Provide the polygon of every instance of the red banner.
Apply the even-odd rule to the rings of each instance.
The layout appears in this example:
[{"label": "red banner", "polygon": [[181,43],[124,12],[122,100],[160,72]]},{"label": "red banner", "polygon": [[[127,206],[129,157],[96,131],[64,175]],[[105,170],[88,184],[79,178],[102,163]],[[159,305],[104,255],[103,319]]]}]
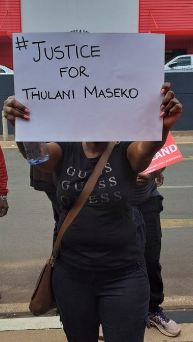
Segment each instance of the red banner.
[{"label": "red banner", "polygon": [[183,160],[183,157],[180,151],[171,134],[170,132],[166,141],[166,142],[162,148],[157,152],[153,158],[151,163],[147,169],[143,172],[141,173],[145,174],[150,173],[167,166],[178,162]]}]

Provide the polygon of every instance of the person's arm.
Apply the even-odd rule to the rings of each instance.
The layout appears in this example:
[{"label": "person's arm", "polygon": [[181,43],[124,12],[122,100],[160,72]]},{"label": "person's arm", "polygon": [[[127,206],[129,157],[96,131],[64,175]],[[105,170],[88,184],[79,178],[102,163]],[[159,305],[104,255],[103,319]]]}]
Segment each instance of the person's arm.
[{"label": "person's arm", "polygon": [[[47,143],[47,146],[49,157],[48,161],[36,165],[34,166],[44,172],[52,173],[55,169],[58,163],[62,157],[62,151],[60,147],[57,143],[51,142],[52,143]],[[24,158],[26,159],[26,155],[25,150],[23,143],[24,142],[17,142],[17,145]]]},{"label": "person's arm", "polygon": [[[165,169],[165,167],[160,169],[147,174],[140,174],[140,172],[137,176],[137,178],[136,182],[137,186],[144,186],[149,184],[150,183],[160,175]],[[162,184],[158,185],[161,186],[161,185]]]},{"label": "person's arm", "polygon": [[[22,104],[16,100],[14,96],[9,96],[6,101],[5,99],[3,110],[3,114],[10,123],[11,125],[15,127],[15,121],[16,117],[29,121],[30,117],[29,115],[30,113],[29,109]],[[59,145],[55,143],[49,143],[47,144],[49,156],[49,160],[43,163],[36,165],[41,171],[48,172],[53,172],[62,156],[62,151]],[[17,142],[17,145],[24,158],[26,158],[25,148],[24,147],[23,142]]]},{"label": "person's arm", "polygon": [[134,142],[129,145],[127,152],[127,156],[132,168],[135,172],[139,173],[143,171],[148,167],[151,162],[153,157],[158,150],[163,146],[167,138],[170,129],[176,122],[180,117],[182,113],[182,106],[177,99],[174,98],[174,93],[170,89],[170,83],[165,83],[162,87],[161,93],[164,94],[164,98],[160,107],[161,111],[160,117],[163,117],[163,124],[162,141],[146,141]]},{"label": "person's arm", "polygon": [[156,170],[148,174],[151,175],[152,178],[154,179],[158,177],[165,169],[165,167],[162,168],[157,170]]},{"label": "person's arm", "polygon": [[5,161],[3,153],[1,147],[0,148],[0,217],[2,217],[6,215],[8,210],[7,194],[8,192],[7,186],[8,176]]},{"label": "person's arm", "polygon": [[[164,98],[160,107],[162,112],[161,112],[160,116],[163,117],[163,128],[162,141],[157,141],[134,142],[130,144],[127,150],[127,156],[133,170],[138,173],[144,171],[149,165],[152,159],[155,154],[164,144],[166,140],[168,133],[170,129],[179,118],[182,113],[182,106],[177,99],[174,98],[174,93],[170,89],[170,83],[165,83],[162,87],[161,93],[165,94]],[[11,123],[17,117],[21,118],[25,120],[30,120],[29,112],[30,113],[29,109],[17,101],[16,101],[14,97],[9,97],[4,103],[4,115]],[[50,154],[50,161],[41,164],[40,168],[44,171],[51,172],[54,170],[53,168],[60,159],[62,153],[59,146],[57,144],[57,148],[52,145],[49,152]],[[45,169],[47,165],[51,171],[48,171]]]},{"label": "person's arm", "polygon": [[163,185],[164,180],[164,176],[162,172],[156,177],[156,183],[157,187],[159,187]]}]

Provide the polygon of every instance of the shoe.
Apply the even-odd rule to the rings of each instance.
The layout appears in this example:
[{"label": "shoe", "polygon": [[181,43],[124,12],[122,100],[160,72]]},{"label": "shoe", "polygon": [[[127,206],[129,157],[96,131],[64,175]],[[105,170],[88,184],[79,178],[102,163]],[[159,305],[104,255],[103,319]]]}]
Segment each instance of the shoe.
[{"label": "shoe", "polygon": [[152,326],[154,326],[162,333],[167,336],[173,337],[178,335],[179,334],[181,330],[180,328],[175,321],[172,320],[165,315],[162,308],[160,306],[157,311],[154,313],[149,313],[149,320]]},{"label": "shoe", "polygon": [[99,338],[97,339],[104,341],[103,332],[102,327],[100,324],[99,331]]}]

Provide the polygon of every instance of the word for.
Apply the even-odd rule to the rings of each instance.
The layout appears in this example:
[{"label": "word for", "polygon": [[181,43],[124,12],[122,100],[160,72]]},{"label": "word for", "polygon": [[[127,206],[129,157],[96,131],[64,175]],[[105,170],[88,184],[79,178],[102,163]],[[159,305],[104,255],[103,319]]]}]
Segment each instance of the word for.
[{"label": "word for", "polygon": [[69,77],[74,78],[76,78],[78,76],[82,77],[80,76],[84,75],[85,77],[89,77],[89,75],[85,73],[86,69],[86,67],[82,66],[78,67],[80,68],[73,67],[67,68],[69,67],[64,67],[60,68],[60,76],[63,77],[63,73],[67,73]]},{"label": "word for", "polygon": [[167,154],[168,155],[177,151],[177,146],[175,145],[170,145],[166,147],[159,150],[156,154],[152,160],[152,161],[157,160],[160,156],[161,158],[163,157]]},{"label": "word for", "polygon": [[34,62],[38,62],[42,59],[44,58],[47,60],[59,59],[58,60],[75,58],[79,59],[80,58],[91,58],[100,57],[100,46],[91,45],[91,46],[87,45],[87,44],[80,46],[79,46],[75,44],[64,45],[62,48],[59,44],[59,46],[51,47],[46,47],[46,41],[39,41],[35,42],[35,41],[31,43],[37,47],[37,57],[33,57]]}]

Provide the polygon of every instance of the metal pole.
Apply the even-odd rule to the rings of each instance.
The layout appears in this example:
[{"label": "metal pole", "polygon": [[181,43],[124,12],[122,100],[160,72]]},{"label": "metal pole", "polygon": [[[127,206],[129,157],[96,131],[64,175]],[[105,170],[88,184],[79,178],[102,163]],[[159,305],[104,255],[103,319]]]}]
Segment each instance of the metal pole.
[{"label": "metal pole", "polygon": [[6,141],[8,140],[8,128],[7,119],[4,117],[3,112],[2,110],[2,120],[3,134],[3,140]]}]

